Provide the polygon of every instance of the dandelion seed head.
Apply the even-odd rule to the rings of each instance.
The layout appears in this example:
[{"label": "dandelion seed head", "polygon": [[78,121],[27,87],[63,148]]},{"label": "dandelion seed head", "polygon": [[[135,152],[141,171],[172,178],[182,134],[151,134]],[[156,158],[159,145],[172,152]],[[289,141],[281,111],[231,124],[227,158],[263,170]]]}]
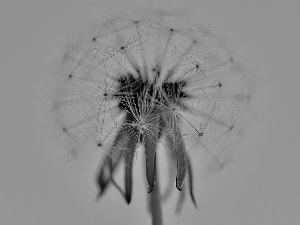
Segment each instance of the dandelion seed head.
[{"label": "dandelion seed head", "polygon": [[[226,161],[227,153],[240,117],[247,103],[250,93],[246,79],[238,63],[223,46],[222,42],[205,26],[198,26],[190,29],[172,26],[161,16],[157,18],[148,15],[140,20],[134,20],[117,17],[112,18],[101,25],[94,27],[90,38],[79,51],[74,51],[65,58],[68,68],[67,79],[61,89],[60,94],[56,100],[56,111],[63,126],[64,133],[70,134],[76,143],[81,142],[75,149],[79,152],[94,152],[101,163],[97,181],[100,188],[100,195],[105,191],[109,182],[113,182],[114,186],[125,196],[127,202],[131,202],[132,162],[140,142],[144,145],[146,157],[146,175],[150,191],[155,187],[155,164],[156,150],[163,142],[163,148],[173,156],[177,166],[176,184],[177,190],[183,190],[187,175],[192,181],[192,166],[201,164],[204,169],[205,160],[222,168]],[[124,192],[113,179],[114,172],[121,160],[125,162],[126,183]],[[199,157],[193,157],[200,152],[207,154],[206,158],[199,162]],[[190,192],[194,202],[194,198],[190,180]]]}]

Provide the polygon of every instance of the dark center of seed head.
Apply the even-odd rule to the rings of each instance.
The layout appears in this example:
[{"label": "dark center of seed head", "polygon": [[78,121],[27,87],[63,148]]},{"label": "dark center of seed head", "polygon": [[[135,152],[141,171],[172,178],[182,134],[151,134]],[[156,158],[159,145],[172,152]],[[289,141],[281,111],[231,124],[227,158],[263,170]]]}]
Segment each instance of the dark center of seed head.
[{"label": "dark center of seed head", "polygon": [[[130,73],[126,74],[126,76],[119,77],[119,85],[117,94],[112,95],[119,99],[119,103],[118,107],[123,110],[130,114],[131,109],[131,105],[137,106],[137,110],[143,110],[139,108],[139,98],[145,99],[149,99],[144,96],[153,96],[160,104],[164,104],[169,107],[169,102],[173,102],[180,105],[181,103],[181,99],[190,97],[182,90],[185,85],[185,81],[177,82],[164,82],[164,83],[159,91],[154,93],[154,84],[149,83],[149,81],[144,81],[140,78],[136,78]],[[154,67],[151,69],[156,72],[156,78],[160,75],[159,71]],[[170,111],[176,111],[178,107],[170,107]],[[163,96],[157,92],[164,92],[164,98]]]}]

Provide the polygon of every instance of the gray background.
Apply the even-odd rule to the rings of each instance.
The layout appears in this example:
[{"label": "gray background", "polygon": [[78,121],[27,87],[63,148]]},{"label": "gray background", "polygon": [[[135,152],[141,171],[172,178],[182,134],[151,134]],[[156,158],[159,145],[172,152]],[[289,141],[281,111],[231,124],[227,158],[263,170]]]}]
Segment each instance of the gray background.
[{"label": "gray background", "polygon": [[83,1],[39,0],[2,0],[0,4],[0,187],[0,225],[27,224],[60,225],[103,224],[150,224],[150,218],[146,211],[146,191],[142,170],[143,162],[140,153],[135,170],[135,180],[132,204],[128,207],[116,191],[111,189],[100,202],[94,202],[97,191],[94,182],[95,167],[72,162],[66,160],[66,143],[56,130],[49,108],[49,100],[59,76],[54,75],[68,40],[68,34],[76,27],[80,27],[89,21],[101,21],[104,11],[112,14],[125,10],[140,10],[148,7],[183,12],[182,16],[204,24],[212,22],[214,28],[220,32],[237,57],[241,57],[255,85],[251,108],[245,134],[239,148],[238,159],[222,171],[196,181],[196,193],[199,209],[195,209],[188,198],[180,216],[175,215],[176,190],[171,198],[163,207],[165,224],[197,224],[214,225],[251,224],[260,225],[300,224],[300,160],[299,141],[300,109],[299,105],[300,89],[300,5],[299,1],[261,0],[246,1],[234,0],[222,1],[208,0],[179,2],[171,1],[147,1],[143,2],[87,0]]}]

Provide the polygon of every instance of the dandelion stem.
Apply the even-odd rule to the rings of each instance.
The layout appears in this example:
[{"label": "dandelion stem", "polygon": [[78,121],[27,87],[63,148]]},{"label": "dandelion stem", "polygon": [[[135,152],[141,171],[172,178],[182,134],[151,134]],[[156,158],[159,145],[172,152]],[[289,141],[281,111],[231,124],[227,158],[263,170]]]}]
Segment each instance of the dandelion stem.
[{"label": "dandelion stem", "polygon": [[163,225],[162,212],[161,203],[159,186],[158,177],[156,177],[155,187],[154,188],[150,194],[149,199],[150,207],[152,218],[152,225]]}]

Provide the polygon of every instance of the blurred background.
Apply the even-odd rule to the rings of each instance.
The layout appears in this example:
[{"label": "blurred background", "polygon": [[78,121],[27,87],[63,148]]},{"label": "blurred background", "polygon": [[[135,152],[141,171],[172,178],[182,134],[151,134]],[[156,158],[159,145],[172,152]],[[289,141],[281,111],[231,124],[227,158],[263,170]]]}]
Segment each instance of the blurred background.
[{"label": "blurred background", "polygon": [[[300,5],[299,1],[260,0],[246,1],[229,0],[223,1],[210,0],[164,1],[155,0],[151,1],[91,0],[80,1],[12,0],[2,0],[0,4],[0,193],[0,224],[6,225],[25,224],[61,225],[132,224],[151,224],[151,218],[147,212],[145,180],[143,170],[143,155],[139,153],[136,161],[132,203],[128,206],[115,189],[110,189],[100,201],[96,202],[97,189],[94,181],[96,166],[93,161],[83,164],[68,161],[66,148],[69,143],[63,138],[54,121],[50,107],[51,99],[59,80],[58,69],[72,36],[73,31],[89,24],[102,22],[107,16],[125,12],[135,13],[155,9],[176,12],[183,20],[201,24],[212,24],[214,31],[218,32],[232,51],[233,56],[242,60],[253,86],[252,104],[247,115],[244,134],[238,146],[237,159],[222,170],[209,176],[196,178],[195,193],[199,209],[195,209],[188,197],[181,214],[175,215],[175,208],[178,196],[177,190],[173,190],[172,196],[163,206],[164,224],[189,225],[199,224],[212,225],[220,224],[225,225],[271,225],[284,224],[295,225],[300,223],[300,140],[300,90],[299,86],[300,80]],[[162,178],[168,174],[162,174]]]}]

